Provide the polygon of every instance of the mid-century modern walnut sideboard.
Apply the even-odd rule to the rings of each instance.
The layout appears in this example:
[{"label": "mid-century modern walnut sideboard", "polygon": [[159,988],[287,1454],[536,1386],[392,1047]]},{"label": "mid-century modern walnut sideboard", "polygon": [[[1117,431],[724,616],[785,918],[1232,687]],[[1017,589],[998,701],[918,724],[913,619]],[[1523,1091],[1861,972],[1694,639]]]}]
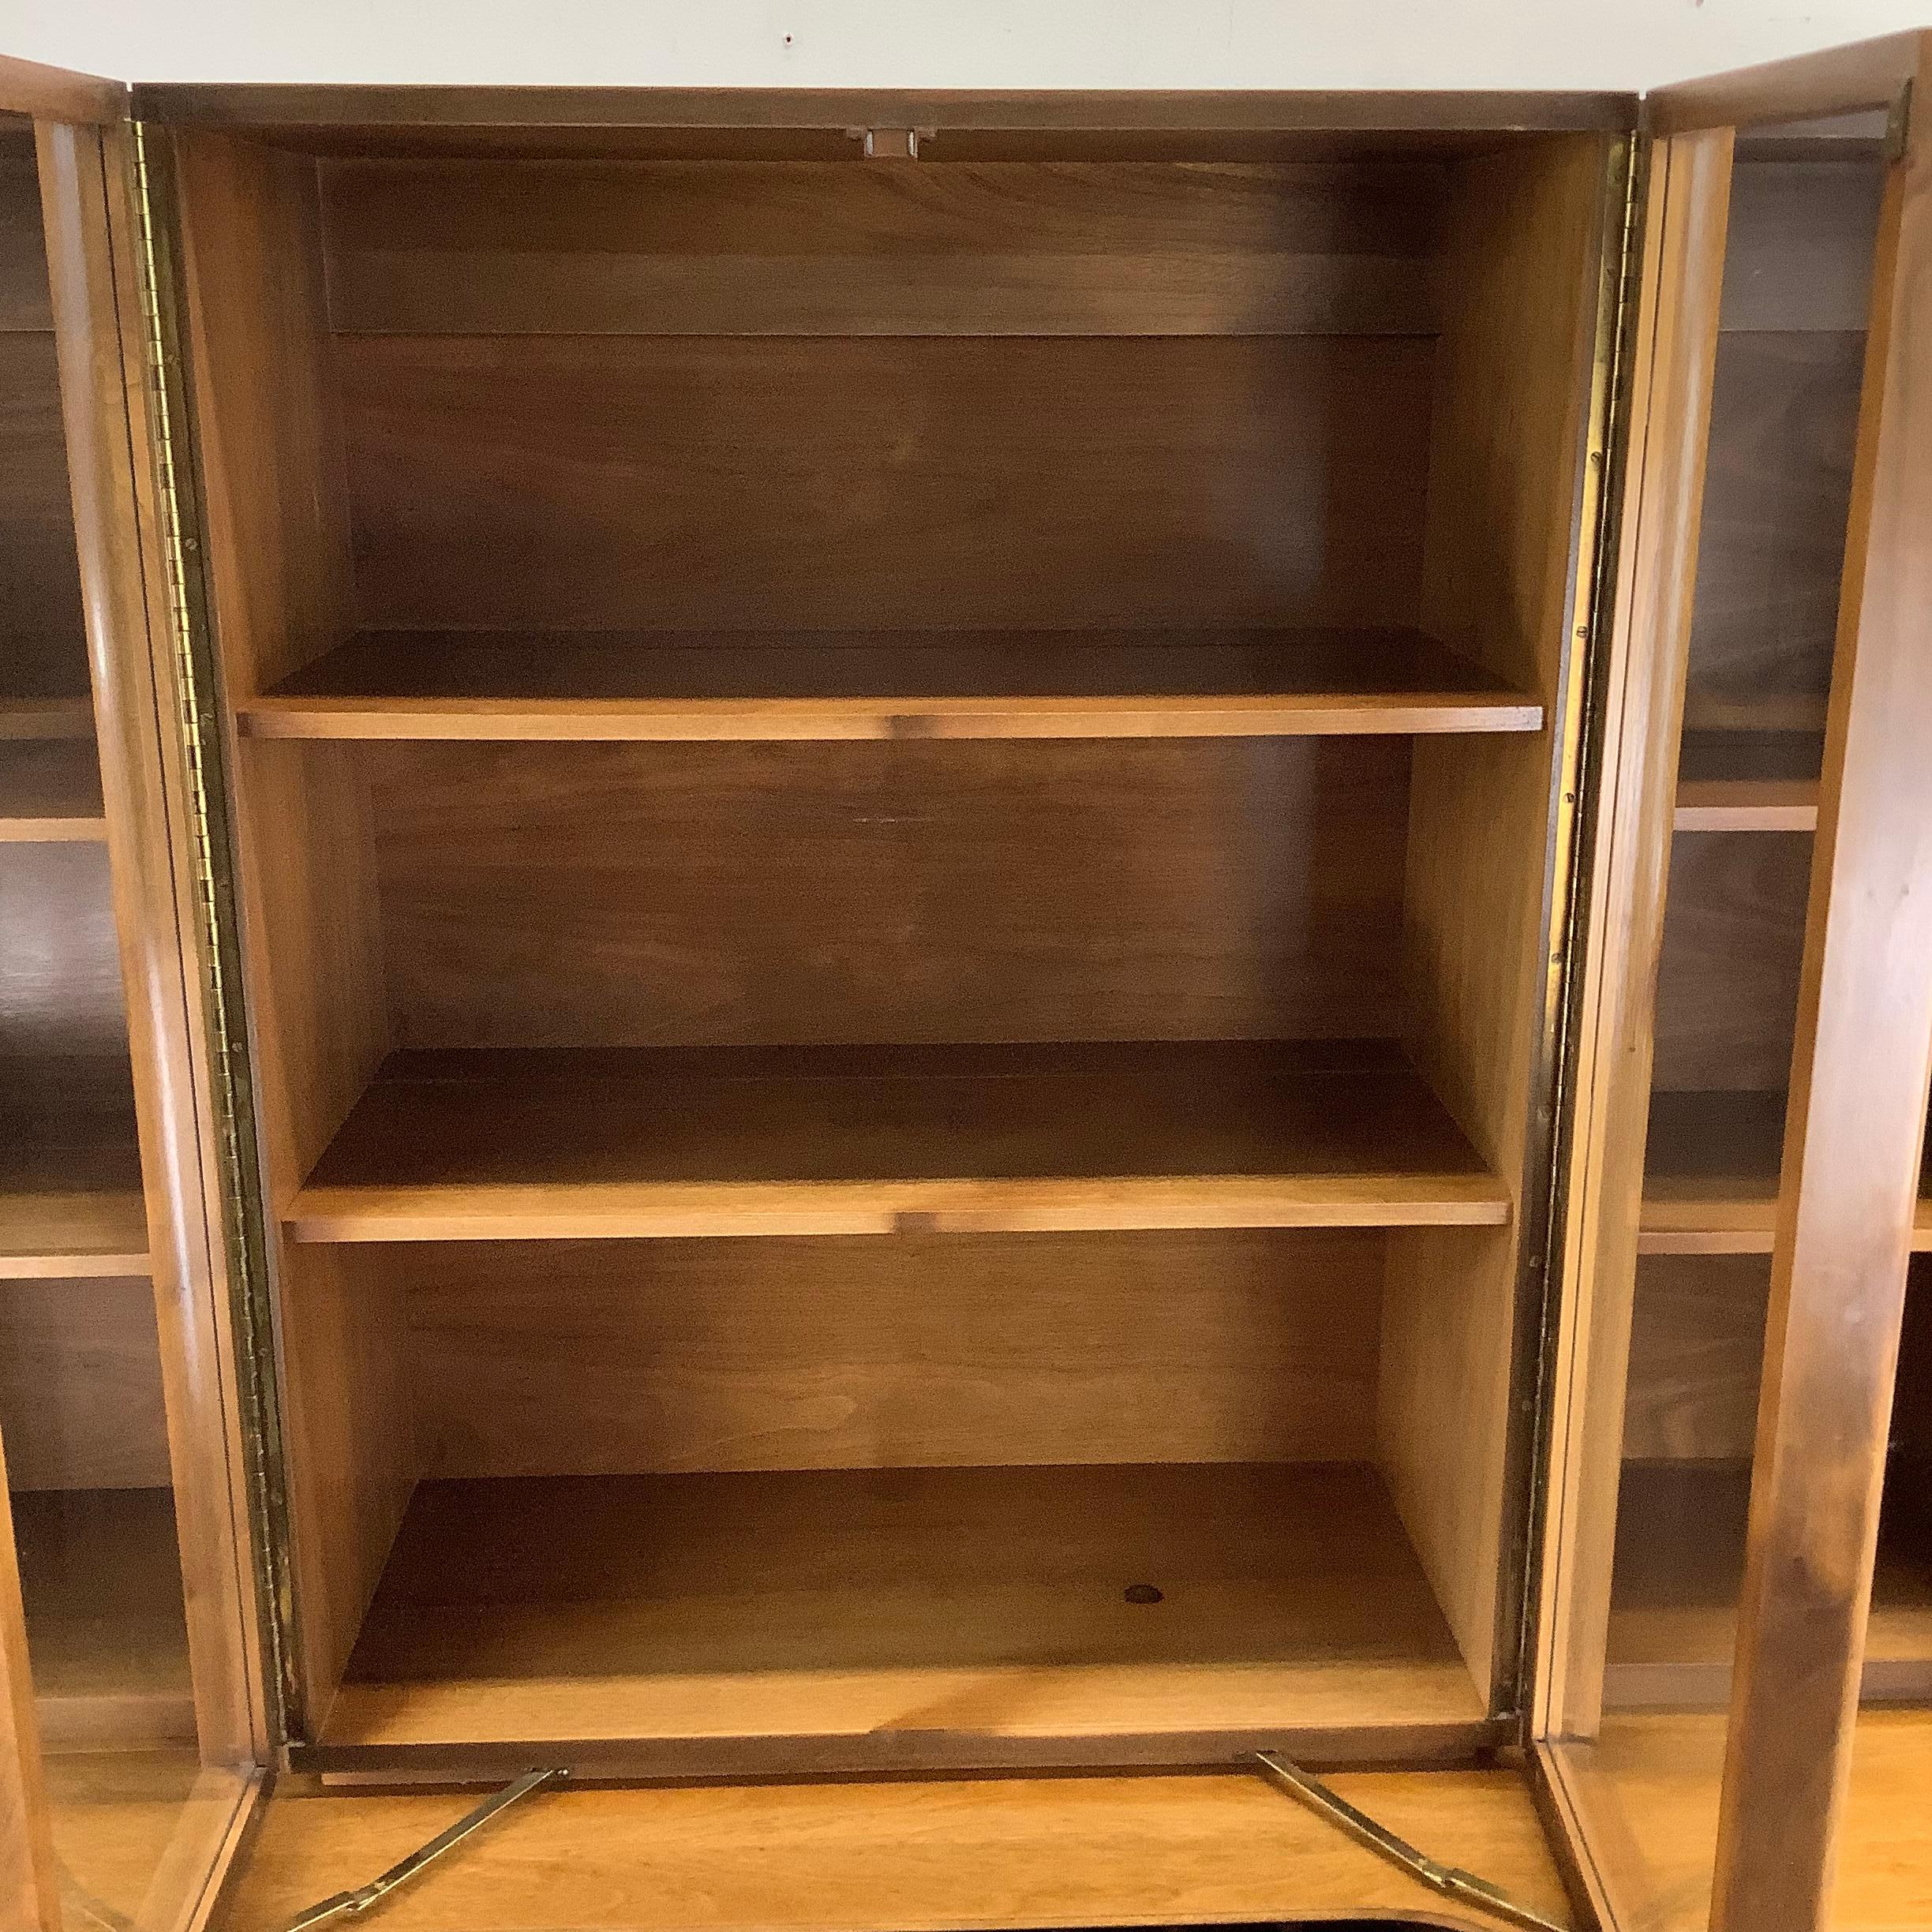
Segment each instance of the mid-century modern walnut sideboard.
[{"label": "mid-century modern walnut sideboard", "polygon": [[395,1932],[868,1932],[1331,1919],[1748,1932],[1932,1926],[1932,1189],[1920,1181],[1932,1064],[1932,38],[1909,35],[1647,94],[1013,94],[119,85],[0,62],[0,1932],[279,1932],[470,1822],[426,1870],[376,1887]]}]

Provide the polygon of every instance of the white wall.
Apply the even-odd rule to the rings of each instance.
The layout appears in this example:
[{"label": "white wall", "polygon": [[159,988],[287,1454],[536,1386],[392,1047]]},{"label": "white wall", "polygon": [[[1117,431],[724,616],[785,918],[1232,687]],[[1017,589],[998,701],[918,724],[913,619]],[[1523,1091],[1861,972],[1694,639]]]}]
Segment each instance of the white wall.
[{"label": "white wall", "polygon": [[998,87],[1536,87],[1631,88],[1932,21],[1932,0],[0,0],[0,52],[134,80]]}]

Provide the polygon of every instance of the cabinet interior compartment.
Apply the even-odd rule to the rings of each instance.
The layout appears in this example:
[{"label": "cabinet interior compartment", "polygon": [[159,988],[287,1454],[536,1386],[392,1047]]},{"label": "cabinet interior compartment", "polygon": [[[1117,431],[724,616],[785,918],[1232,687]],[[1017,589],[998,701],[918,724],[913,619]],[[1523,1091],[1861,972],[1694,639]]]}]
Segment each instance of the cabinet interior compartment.
[{"label": "cabinet interior compartment", "polygon": [[1193,163],[946,144],[911,163],[823,148],[541,153],[194,133],[174,138],[207,538],[234,749],[249,997],[273,1228],[305,1762],[373,1766],[560,1752],[664,1774],[1193,1762],[1275,1740],[1335,1758],[1448,1756],[1492,1736],[1514,1672],[1518,1301],[1543,1054],[1564,718],[1612,142],[1599,136],[1304,143]]}]

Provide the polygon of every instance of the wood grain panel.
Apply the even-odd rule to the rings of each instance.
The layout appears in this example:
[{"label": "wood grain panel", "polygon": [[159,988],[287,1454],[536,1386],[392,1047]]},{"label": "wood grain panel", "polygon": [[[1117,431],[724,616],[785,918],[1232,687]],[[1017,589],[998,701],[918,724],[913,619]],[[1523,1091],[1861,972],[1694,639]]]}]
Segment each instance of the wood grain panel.
[{"label": "wood grain panel", "polygon": [[91,1280],[19,1280],[0,1283],[0,1429],[5,1429],[10,1481],[20,1490],[164,1488],[170,1480],[154,1293],[150,1280],[137,1277]]},{"label": "wood grain panel", "polygon": [[1673,842],[1668,905],[1657,983],[1654,1073],[1657,1088],[1670,1090],[1782,1090],[1788,1083],[1811,858],[1811,839],[1801,833],[1767,833],[1748,837],[1702,833],[1679,834]]},{"label": "wood grain panel", "polygon": [[125,1058],[126,1038],[107,854],[98,844],[68,842],[39,844],[0,842],[0,1058],[18,1060],[67,1056]]},{"label": "wood grain panel", "polygon": [[1402,624],[1414,619],[1432,356],[1427,341],[1324,336],[1267,339],[344,338],[338,345],[348,447],[360,621],[368,627],[839,628]]},{"label": "wood grain panel", "polygon": [[[1395,741],[1286,740],[1166,743],[365,747],[380,871],[383,952],[397,1045],[423,1046],[1378,1035],[1395,1031],[1408,746]],[[350,908],[323,897],[313,913],[321,934]],[[293,762],[309,747],[258,746]]]},{"label": "wood grain panel", "polygon": [[106,836],[98,759],[92,745],[82,739],[8,741],[0,738],[0,842],[104,841]]},{"label": "wood grain panel", "polygon": [[[984,1765],[1057,1739],[1166,1737],[1185,1759],[1188,1734],[1261,1737],[1292,1728],[1471,1720],[1485,1709],[1373,1472],[1354,1466],[1164,1466],[797,1473],[435,1483],[418,1491],[326,1732],[328,1742],[353,1744],[635,1739],[686,1747],[689,1765],[772,1762],[774,1744],[795,1767],[912,1769],[971,1747]],[[1125,1597],[1142,1582],[1163,1593],[1157,1603]]]},{"label": "wood grain panel", "polygon": [[[9,1487],[0,1492],[0,1919],[11,1932],[62,1932],[63,1923],[32,1683]],[[0,1478],[6,1476],[4,1457],[0,1455]]]},{"label": "wood grain panel", "polygon": [[391,1058],[286,1212],[297,1241],[459,1241],[1186,1228],[1498,1225],[1510,1215],[1507,1192],[1393,1048],[1241,1043],[1098,1043],[1089,1046],[401,1054]]},{"label": "wood grain panel", "polygon": [[953,1236],[717,1243],[425,1245],[384,1257],[406,1301],[410,1368],[428,1475],[480,1477],[975,1464],[995,1451],[1005,1463],[1358,1460],[1371,1457],[1383,1246],[1372,1234]]},{"label": "wood grain panel", "polygon": [[1868,316],[1872,265],[1883,184],[1883,167],[1875,158],[1868,160],[1754,161],[1738,167],[1732,185],[1720,327],[1726,331],[1863,332]]},{"label": "wood grain panel", "polygon": [[1693,721],[1718,722],[1713,706],[1775,726],[1797,701],[1822,699],[1829,687],[1851,490],[1852,461],[1865,346],[1862,333],[1780,333],[1727,334],[1718,346],[1698,573],[1687,706]]},{"label": "wood grain panel", "polygon": [[1649,1257],[1639,1268],[1631,1337],[1623,1453],[1636,1460],[1748,1461],[1753,1446],[1769,1284],[1768,1264],[1762,1256],[1684,1256]]},{"label": "wood grain panel", "polygon": [[51,330],[52,320],[40,212],[38,174],[32,157],[0,152],[0,332]]},{"label": "wood grain panel", "polygon": [[[1447,242],[1458,269],[1453,309],[1440,342],[1422,610],[1428,630],[1545,704],[1544,732],[1455,747],[1418,741],[1414,754],[1404,945],[1407,1040],[1418,1065],[1489,1164],[1520,1201],[1536,1116],[1553,882],[1560,736],[1576,580],[1601,255],[1607,234],[1608,144],[1579,137],[1472,161],[1458,170]],[[1417,1237],[1393,1245],[1385,1326],[1380,1428],[1393,1492],[1473,1672],[1486,1683],[1496,1654],[1516,1328],[1518,1217],[1509,1237],[1471,1243],[1443,1292],[1440,1242]]]},{"label": "wood grain panel", "polygon": [[306,1705],[297,1723],[318,1727],[328,1709],[417,1475],[418,1465],[402,1312],[393,1285],[382,1268],[339,1249],[286,1248],[280,1279],[280,1330],[283,1401],[301,1676]]},{"label": "wood grain panel", "polygon": [[339,331],[462,335],[571,333],[790,335],[1431,332],[1436,316],[1433,213],[1441,187],[1439,165],[1196,166],[1152,163],[972,163],[923,168],[721,160],[682,163],[346,162],[324,169],[331,322]]},{"label": "wood grain panel", "polygon": [[0,331],[0,691],[10,697],[46,698],[85,696],[88,674],[54,343],[51,332]]},{"label": "wood grain panel", "polygon": [[179,135],[174,146],[197,399],[195,425],[206,513],[206,539],[228,694],[253,695],[343,639],[350,593],[346,500],[330,351],[315,163],[292,155],[212,136]]},{"label": "wood grain panel", "polygon": [[[589,1932],[630,1932],[645,1917],[704,1932],[937,1932],[960,1926],[1023,1928],[1132,1924],[1157,1913],[1164,1924],[1256,1923],[1389,1913],[1466,1932],[1489,1932],[1489,1915],[1442,1899],[1255,1777],[1232,1768],[1208,1775],[900,1780],[562,1790],[522,1807],[384,1906],[394,1932],[511,1932],[560,1919]],[[461,1815],[470,1799],[454,1792],[355,1793],[283,1779],[218,1921],[224,1932],[273,1932],[340,1883],[343,1870],[373,1872],[397,1861]],[[1561,1925],[1570,1923],[1563,1890],[1528,1790],[1513,1770],[1339,1773],[1336,1788],[1411,1841],[1477,1869]]]}]

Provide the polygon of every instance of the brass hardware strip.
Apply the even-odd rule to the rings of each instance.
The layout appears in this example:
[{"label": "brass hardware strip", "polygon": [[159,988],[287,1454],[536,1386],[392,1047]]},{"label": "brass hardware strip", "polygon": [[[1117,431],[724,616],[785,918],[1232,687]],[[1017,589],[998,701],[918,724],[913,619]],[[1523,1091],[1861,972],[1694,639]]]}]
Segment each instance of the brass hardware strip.
[{"label": "brass hardware strip", "polygon": [[1278,1753],[1263,1751],[1253,1754],[1265,1777],[1358,1843],[1403,1870],[1437,1893],[1463,1904],[1472,1904],[1530,1932],[1567,1932],[1567,1928],[1537,1912],[1477,1875],[1432,1859],[1356,1807],[1333,1789]]},{"label": "brass hardware strip", "polygon": [[361,1887],[335,1894],[309,1908],[286,1928],[286,1932],[305,1932],[337,1916],[361,1913],[418,1875],[422,1870],[509,1807],[544,1785],[566,1775],[552,1767],[528,1773],[494,1794],[414,1852]]},{"label": "brass hardware strip", "polygon": [[224,1247],[238,1361],[236,1376],[271,1740],[285,1744],[300,1698],[294,1656],[294,1606],[259,1159],[253,1135],[253,1109],[246,1024],[240,1004],[234,852],[226,811],[226,775],[200,538],[184,512],[184,502],[198,500],[183,362],[174,320],[171,239],[157,215],[156,171],[142,122],[130,123],[140,305],[148,366],[145,386],[152,436],[180,736],[185,753],[203,1012],[212,1070],[212,1106],[220,1168]]},{"label": "brass hardware strip", "polygon": [[1568,623],[1573,650],[1561,699],[1562,746],[1553,811],[1552,859],[1536,1102],[1526,1165],[1526,1202],[1536,1204],[1526,1229],[1514,1351],[1519,1366],[1511,1448],[1510,1510],[1503,1552],[1507,1583],[1498,1602],[1499,1703],[1526,1718],[1526,1679],[1538,1620],[1536,1548],[1541,1535],[1550,1473],[1548,1406],[1555,1366],[1552,1346],[1563,1258],[1563,1177],[1576,1046],[1576,1003],[1582,987],[1574,968],[1587,917],[1590,867],[1584,862],[1594,829],[1593,772],[1599,757],[1619,532],[1619,494],[1610,488],[1627,426],[1630,338],[1634,320],[1649,148],[1633,134],[1612,144],[1604,180],[1604,243],[1598,272],[1586,446]]}]

